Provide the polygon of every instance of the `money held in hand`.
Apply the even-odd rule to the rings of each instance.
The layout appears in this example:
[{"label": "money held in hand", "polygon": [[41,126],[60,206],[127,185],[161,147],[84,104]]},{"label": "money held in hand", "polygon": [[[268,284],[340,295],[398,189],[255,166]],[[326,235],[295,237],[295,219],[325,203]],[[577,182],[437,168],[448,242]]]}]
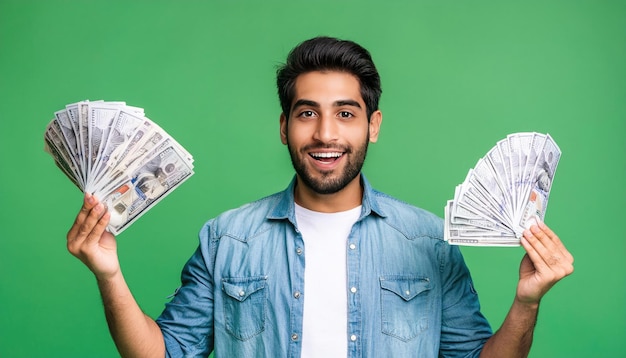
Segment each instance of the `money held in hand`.
[{"label": "money held in hand", "polygon": [[538,220],[543,221],[554,176],[561,154],[560,149],[549,134],[531,133],[512,133],[497,143],[468,173],[464,182],[456,187],[454,199],[448,201],[444,209],[445,215],[444,238],[449,244],[475,246],[519,246],[523,231]]},{"label": "money held in hand", "polygon": [[144,115],[143,108],[128,106],[123,102],[83,101],[67,105],[65,109],[57,111],[53,120],[48,124],[44,136],[44,148],[53,158],[56,164],[73,183],[84,192],[90,192],[101,200],[107,207],[112,217],[107,230],[116,235],[120,233],[193,174],[193,156],[161,128]]}]

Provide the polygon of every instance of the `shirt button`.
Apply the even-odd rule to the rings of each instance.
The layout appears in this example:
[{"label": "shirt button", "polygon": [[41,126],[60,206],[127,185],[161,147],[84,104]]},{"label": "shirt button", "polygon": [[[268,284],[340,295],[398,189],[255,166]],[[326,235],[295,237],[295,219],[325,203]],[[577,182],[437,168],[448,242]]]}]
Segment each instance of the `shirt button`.
[{"label": "shirt button", "polygon": [[351,287],[350,290],[352,293],[356,293],[357,292],[357,288],[355,287]]},{"label": "shirt button", "polygon": [[298,247],[296,250],[296,253],[299,255],[301,255],[303,250],[301,250],[303,249]]},{"label": "shirt button", "polygon": [[357,340],[357,336],[353,334],[353,335],[350,336],[350,340],[354,342],[355,341]]},{"label": "shirt button", "polygon": [[292,342],[293,341],[297,341],[299,337],[298,334],[295,333],[291,335]]},{"label": "shirt button", "polygon": [[298,299],[300,297],[301,293],[299,291],[295,291],[293,295],[294,297],[294,298]]},{"label": "shirt button", "polygon": [[410,295],[410,291],[408,290],[406,290],[405,293],[408,297]]},{"label": "shirt button", "polygon": [[353,243],[352,242],[349,246],[349,247],[351,250],[355,250],[356,249],[356,245]]},{"label": "shirt button", "polygon": [[239,296],[242,297],[245,295],[245,291],[241,290],[239,293]]}]

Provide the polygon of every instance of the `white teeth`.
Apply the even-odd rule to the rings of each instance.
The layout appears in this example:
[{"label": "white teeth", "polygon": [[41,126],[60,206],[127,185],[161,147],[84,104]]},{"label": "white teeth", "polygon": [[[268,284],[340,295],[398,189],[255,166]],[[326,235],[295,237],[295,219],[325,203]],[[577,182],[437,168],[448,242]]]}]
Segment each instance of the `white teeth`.
[{"label": "white teeth", "polygon": [[340,152],[331,152],[327,153],[311,153],[311,156],[318,158],[333,158],[333,157],[337,158],[341,156],[343,154]]}]

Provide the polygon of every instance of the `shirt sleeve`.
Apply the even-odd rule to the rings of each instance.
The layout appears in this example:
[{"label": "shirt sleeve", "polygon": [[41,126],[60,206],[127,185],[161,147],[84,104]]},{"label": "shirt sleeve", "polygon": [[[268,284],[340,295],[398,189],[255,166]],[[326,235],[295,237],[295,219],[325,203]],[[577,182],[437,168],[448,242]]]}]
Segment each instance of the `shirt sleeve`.
[{"label": "shirt sleeve", "polygon": [[167,357],[180,357],[184,356],[205,357],[209,355],[213,349],[213,304],[214,306],[212,275],[206,263],[213,261],[210,259],[212,247],[215,243],[209,238],[210,222],[205,225],[200,233],[200,244],[194,253],[185,265],[181,275],[181,286],[176,292],[172,300],[168,303],[160,316],[156,321],[160,327],[164,338]]},{"label": "shirt sleeve", "polygon": [[441,259],[442,267],[443,288],[442,325],[440,348],[440,357],[478,357],[485,343],[492,336],[492,331],[488,322],[481,312],[478,296],[474,288],[470,274],[458,246],[443,243]]}]

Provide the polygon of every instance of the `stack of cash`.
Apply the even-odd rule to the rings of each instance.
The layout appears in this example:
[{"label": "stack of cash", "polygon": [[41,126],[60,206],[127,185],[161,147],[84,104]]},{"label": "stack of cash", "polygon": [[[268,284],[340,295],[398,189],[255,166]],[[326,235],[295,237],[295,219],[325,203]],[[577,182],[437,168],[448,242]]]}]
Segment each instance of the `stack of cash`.
[{"label": "stack of cash", "polygon": [[561,155],[561,151],[550,135],[537,133],[514,133],[499,141],[468,173],[464,182],[456,187],[454,199],[448,201],[444,209],[445,213],[444,239],[451,244],[475,246],[519,246],[523,231],[531,225],[544,219],[553,178]]},{"label": "stack of cash", "polygon": [[45,149],[53,158],[56,164],[75,185],[84,192],[92,193],[104,203],[111,214],[111,218],[108,230],[116,235],[120,233],[147,211],[193,174],[193,157],[162,129],[144,115],[143,109],[127,105],[123,102],[83,101],[67,105],[65,109],[57,111],[54,118],[47,127],[44,135]]}]

